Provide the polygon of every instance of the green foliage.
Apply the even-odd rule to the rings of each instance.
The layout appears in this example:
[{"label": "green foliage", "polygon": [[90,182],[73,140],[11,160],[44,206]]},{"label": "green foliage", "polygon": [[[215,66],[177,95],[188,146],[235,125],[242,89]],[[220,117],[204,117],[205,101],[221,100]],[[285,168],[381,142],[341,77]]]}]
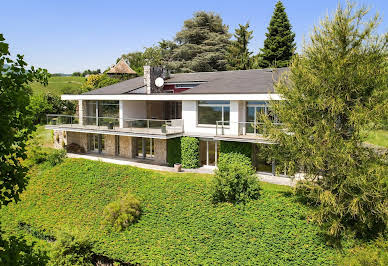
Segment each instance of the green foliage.
[{"label": "green foliage", "polygon": [[109,226],[118,231],[121,231],[125,229],[129,226],[134,223],[139,219],[141,214],[141,210],[140,201],[134,196],[129,192],[122,198],[116,201],[110,203],[105,207],[104,214],[104,223]]},{"label": "green foliage", "polygon": [[66,150],[64,149],[51,149],[51,153],[50,151],[47,155],[47,162],[52,166],[54,166],[63,162],[64,158],[66,158]]},{"label": "green foliage", "polygon": [[365,131],[371,123],[376,122],[381,118],[381,110],[388,107],[380,105],[385,102],[388,83],[387,50],[388,40],[386,36],[379,36],[376,32],[378,17],[373,17],[369,22],[364,19],[367,14],[367,8],[356,10],[349,4],[347,8],[339,7],[332,18],[327,17],[315,28],[310,41],[304,48],[300,56],[294,57],[289,72],[276,87],[277,92],[282,95],[283,101],[273,102],[271,108],[283,123],[286,131],[271,127],[271,122],[266,120],[270,136],[279,145],[270,145],[272,149],[270,157],[293,173],[302,170],[306,181],[298,186],[297,193],[316,203],[317,209],[311,217],[320,224],[328,235],[339,239],[347,231],[351,231],[358,236],[369,236],[385,230],[388,216],[387,210],[388,190],[387,184],[388,168],[386,159],[365,145]]},{"label": "green foliage", "polygon": [[211,12],[200,11],[195,13],[193,18],[185,21],[182,30],[176,34],[175,40],[178,46],[173,51],[173,61],[171,64],[172,69],[176,71],[187,72],[193,72],[216,71],[226,70],[227,66],[227,49],[230,43],[230,36],[227,25],[223,24],[222,18],[218,15]]},{"label": "green foliage", "polygon": [[253,168],[252,167],[250,159],[244,155],[239,153],[228,153],[221,155],[218,161],[218,168],[216,171],[215,177],[214,190],[212,194],[214,203],[215,202],[247,203],[250,199],[258,199],[260,192],[260,187],[258,179]]},{"label": "green foliage", "polygon": [[284,7],[281,1],[278,1],[276,4],[275,9],[268,28],[268,33],[266,33],[266,38],[264,42],[264,48],[261,49],[261,55],[262,59],[259,63],[261,67],[265,68],[270,67],[287,67],[295,51],[295,46],[296,46],[294,41],[295,35],[292,31],[292,27],[290,23]]},{"label": "green foliage", "polygon": [[83,88],[88,91],[99,88],[115,84],[116,83],[120,82],[120,80],[115,78],[111,78],[106,74],[90,74],[86,79],[85,83],[83,84]]},{"label": "green foliage", "polygon": [[18,265],[35,266],[46,265],[49,259],[46,252],[42,251],[39,249],[35,248],[35,242],[29,244],[23,237],[19,236],[15,236],[5,237],[4,232],[0,229],[0,265]]},{"label": "green foliage", "polygon": [[371,265],[382,266],[388,265],[388,241],[383,238],[384,237],[379,237],[378,239],[370,243],[355,247],[350,250],[344,257],[339,260],[338,265],[349,266],[367,266]]},{"label": "green foliage", "polygon": [[181,163],[181,138],[174,138],[172,139],[168,139],[167,142],[167,161],[169,166],[173,166],[176,163]]},{"label": "green foliage", "polygon": [[250,52],[248,48],[249,42],[253,37],[252,35],[253,31],[249,31],[249,22],[244,25],[239,24],[239,28],[236,29],[234,34],[235,40],[231,41],[231,44],[228,51],[228,69],[233,70],[246,70],[251,68],[252,66],[251,56],[252,52]]},{"label": "green foliage", "polygon": [[[228,203],[211,204],[213,176],[193,173],[168,173],[87,160],[68,158],[61,164],[51,168],[47,167],[31,168],[29,187],[23,194],[23,199],[17,204],[11,204],[0,210],[0,218],[7,233],[16,231],[20,220],[36,228],[45,229],[48,233],[62,231],[69,227],[79,232],[84,232],[95,244],[93,250],[96,254],[103,254],[111,258],[140,265],[159,264],[175,265],[180,264],[227,264],[242,262],[253,265],[327,265],[334,264],[335,256],[341,252],[326,246],[318,226],[306,220],[309,208],[296,201],[289,187],[261,183],[262,188],[260,198],[243,205],[235,205]],[[129,190],[142,200],[142,215],[139,221],[120,233],[107,231],[101,228],[105,206]],[[345,248],[350,244],[344,243]]]},{"label": "green foliage", "polygon": [[368,136],[366,140],[367,142],[375,145],[380,146],[387,148],[388,148],[388,130],[373,130],[375,131],[370,131],[366,134],[368,134]]},{"label": "green foliage", "polygon": [[238,153],[244,155],[249,159],[251,159],[252,149],[252,144],[250,143],[233,142],[229,141],[221,141],[220,144],[220,153],[222,157],[222,154],[233,153]]},{"label": "green foliage", "polygon": [[0,33],[0,105],[1,109],[0,116],[0,207],[10,202],[19,200],[19,194],[23,191],[27,184],[26,173],[27,169],[21,165],[21,160],[26,158],[26,141],[34,129],[32,114],[28,108],[31,91],[29,83],[35,81],[47,83],[48,74],[47,70],[31,68],[26,70],[27,63],[23,60],[23,56],[17,54],[16,59],[12,60],[9,52],[8,45],[4,40],[3,35]]},{"label": "green foliage", "polygon": [[93,265],[92,262],[93,251],[92,253],[93,243],[86,236],[79,234],[64,232],[59,233],[59,234],[54,244],[50,262],[54,265],[64,265],[68,266],[77,265]]},{"label": "green foliage", "polygon": [[182,137],[181,140],[181,159],[182,167],[185,168],[198,168],[199,166],[199,141],[197,138],[191,137]]}]

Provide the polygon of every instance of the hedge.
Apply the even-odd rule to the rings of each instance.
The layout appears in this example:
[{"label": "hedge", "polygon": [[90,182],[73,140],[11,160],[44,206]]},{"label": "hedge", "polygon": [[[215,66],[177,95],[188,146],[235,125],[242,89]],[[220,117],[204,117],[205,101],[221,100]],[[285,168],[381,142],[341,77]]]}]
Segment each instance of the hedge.
[{"label": "hedge", "polygon": [[167,160],[168,164],[170,167],[174,165],[176,163],[181,163],[182,159],[181,158],[181,138],[175,138],[171,139],[168,139],[167,142]]},{"label": "hedge", "polygon": [[233,142],[227,141],[221,141],[220,144],[220,156],[222,156],[222,154],[229,153],[238,153],[242,154],[246,156],[251,160],[252,148],[252,144],[250,143]]},{"label": "hedge", "polygon": [[181,140],[181,159],[182,167],[185,168],[198,168],[199,166],[199,141],[197,138],[191,137],[182,137]]}]

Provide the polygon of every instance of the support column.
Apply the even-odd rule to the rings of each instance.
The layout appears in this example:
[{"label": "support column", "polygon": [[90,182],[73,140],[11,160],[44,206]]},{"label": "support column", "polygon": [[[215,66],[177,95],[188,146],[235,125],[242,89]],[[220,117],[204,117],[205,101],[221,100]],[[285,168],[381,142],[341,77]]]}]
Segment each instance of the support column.
[{"label": "support column", "polygon": [[276,172],[276,165],[274,159],[272,162],[272,175],[275,176]]},{"label": "support column", "polygon": [[86,111],[84,107],[85,107],[84,105],[84,101],[82,100],[78,100],[78,111],[79,123],[80,125],[84,125],[83,116],[84,116],[84,112]]},{"label": "support column", "polygon": [[121,100],[119,102],[119,127],[122,128],[124,127],[124,114],[123,116],[124,111],[123,108],[124,102],[125,101]]},{"label": "support column", "polygon": [[142,138],[142,157],[145,158],[146,158],[146,139],[144,138]]},{"label": "support column", "polygon": [[206,141],[206,165],[209,165],[209,141]]},{"label": "support column", "polygon": [[217,166],[218,162],[218,142],[219,141],[215,140],[215,166]]}]

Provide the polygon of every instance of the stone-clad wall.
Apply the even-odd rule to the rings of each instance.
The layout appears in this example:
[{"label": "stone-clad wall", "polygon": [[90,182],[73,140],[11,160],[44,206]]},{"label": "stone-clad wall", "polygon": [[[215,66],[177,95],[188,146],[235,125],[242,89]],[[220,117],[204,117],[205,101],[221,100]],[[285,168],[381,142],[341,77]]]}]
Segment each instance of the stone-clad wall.
[{"label": "stone-clad wall", "polygon": [[58,130],[54,130],[53,132],[54,144],[54,148],[59,149],[64,148],[67,143],[67,133],[66,131]]},{"label": "stone-clad wall", "polygon": [[155,139],[154,142],[155,148],[154,146],[155,156],[154,158],[157,163],[163,164],[167,164],[167,140],[163,139]]},{"label": "stone-clad wall", "polygon": [[124,136],[120,136],[120,156],[122,157],[129,158],[134,158],[133,149],[134,151],[133,146],[134,139],[132,137]]},{"label": "stone-clad wall", "polygon": [[105,150],[104,148],[103,153],[107,155],[111,155],[114,156],[115,154],[115,136],[113,135],[104,135],[105,145]]}]

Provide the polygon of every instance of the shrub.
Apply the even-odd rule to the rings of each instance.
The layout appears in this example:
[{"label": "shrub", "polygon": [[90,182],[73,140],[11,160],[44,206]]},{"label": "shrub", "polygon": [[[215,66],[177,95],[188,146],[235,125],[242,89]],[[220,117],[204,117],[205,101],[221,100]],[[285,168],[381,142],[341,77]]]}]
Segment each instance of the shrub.
[{"label": "shrub", "polygon": [[181,138],[174,138],[172,139],[168,139],[167,142],[167,161],[169,166],[173,166],[176,163],[181,163]]},{"label": "shrub", "polygon": [[379,266],[388,265],[388,242],[381,237],[380,236],[377,240],[367,245],[358,246],[350,250],[344,257],[339,260],[339,265],[353,266],[364,265],[374,265]]},{"label": "shrub", "polygon": [[198,168],[199,166],[199,141],[197,138],[191,137],[182,137],[181,140],[181,157],[182,167],[185,168]]},{"label": "shrub", "polygon": [[244,155],[248,158],[251,158],[252,148],[252,144],[250,143],[233,142],[229,141],[221,141],[220,144],[220,154],[229,153],[239,153]]},{"label": "shrub", "polygon": [[61,163],[64,159],[66,156],[66,150],[62,149],[55,149],[50,152],[49,152],[47,156],[47,160],[50,164],[50,165],[54,166]]},{"label": "shrub", "polygon": [[53,250],[51,260],[52,264],[57,265],[93,265],[92,263],[93,251],[92,253],[93,244],[88,238],[83,235],[65,232],[61,232],[58,236],[57,240],[53,246]]},{"label": "shrub", "polygon": [[127,195],[120,200],[112,202],[105,207],[104,214],[104,223],[107,225],[112,226],[115,230],[120,231],[124,230],[126,228],[130,225],[134,223],[139,219],[141,212],[140,201],[135,198],[131,193],[127,193]]},{"label": "shrub", "polygon": [[213,189],[213,202],[219,202],[244,203],[251,199],[258,199],[260,192],[260,186],[254,171],[251,165],[251,161],[246,156],[239,153],[227,153],[220,156],[218,163],[218,168],[215,175],[215,181]]}]

